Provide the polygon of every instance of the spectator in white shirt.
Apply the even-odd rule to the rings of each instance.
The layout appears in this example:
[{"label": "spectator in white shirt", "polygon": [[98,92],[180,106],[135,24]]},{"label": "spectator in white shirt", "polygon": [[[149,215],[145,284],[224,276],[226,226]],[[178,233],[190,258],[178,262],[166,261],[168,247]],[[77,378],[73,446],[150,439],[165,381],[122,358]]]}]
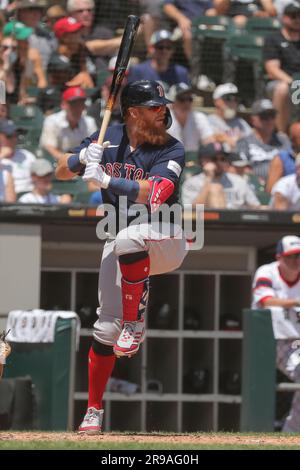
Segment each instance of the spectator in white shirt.
[{"label": "spectator in white shirt", "polygon": [[169,99],[174,102],[171,109],[172,119],[172,124],[168,131],[168,133],[179,140],[184,146],[186,151],[197,152],[200,144],[205,145],[214,141],[214,137],[212,128],[206,115],[201,112],[193,110],[193,96],[191,88],[186,83],[182,82],[171,87],[168,94]]},{"label": "spectator in white shirt", "polygon": [[81,87],[70,87],[62,95],[62,102],[61,106],[62,110],[46,117],[44,121],[43,128],[40,140],[40,146],[44,149],[57,160],[63,156],[67,152],[79,145],[84,138],[97,130],[96,124],[93,118],[83,115],[85,108],[86,93]]},{"label": "spectator in white shirt", "polygon": [[270,203],[271,208],[277,210],[283,210],[300,211],[300,155],[299,153],[295,160],[296,169],[296,173],[283,177],[278,180],[273,187],[271,192],[272,196]]},{"label": "spectator in white shirt", "polygon": [[0,165],[0,203],[11,203],[15,202],[16,198],[16,197],[13,178],[11,172],[5,169],[3,169]]},{"label": "spectator in white shirt", "polygon": [[212,114],[208,117],[217,141],[230,145],[231,149],[234,149],[238,140],[251,134],[252,130],[251,128],[244,119],[237,117],[238,107],[238,88],[233,83],[228,83],[217,86],[214,91],[213,96],[216,112]]},{"label": "spectator in white shirt", "polygon": [[16,125],[10,120],[0,120],[0,161],[3,167],[6,167],[12,174],[15,185],[15,190],[18,196],[25,192],[32,190],[32,185],[30,169],[32,164],[36,159],[35,155],[28,151],[28,150],[17,148],[17,144],[18,138]]},{"label": "spectator in white shirt", "polygon": [[236,147],[236,152],[238,153],[244,158],[250,161],[254,172],[258,177],[262,177],[265,181],[267,180],[271,161],[278,154],[280,150],[288,150],[290,147],[290,142],[287,136],[281,132],[277,132],[275,125],[276,111],[271,101],[267,99],[262,99],[254,102],[251,109],[251,123],[253,127],[253,133],[238,141]]},{"label": "spectator in white shirt", "polygon": [[58,196],[51,193],[54,169],[50,162],[47,160],[41,158],[36,160],[33,164],[31,168],[31,175],[34,188],[32,192],[27,193],[21,196],[18,202],[22,203],[33,204],[67,204],[71,203],[72,198],[69,194]]},{"label": "spectator in white shirt", "polygon": [[228,172],[230,165],[230,156],[222,144],[214,143],[200,148],[198,155],[202,166],[203,172],[187,179],[182,186],[182,200],[183,204],[203,204],[207,207],[212,208],[243,209],[247,208],[260,209],[260,204],[255,194],[245,180],[238,175]]}]

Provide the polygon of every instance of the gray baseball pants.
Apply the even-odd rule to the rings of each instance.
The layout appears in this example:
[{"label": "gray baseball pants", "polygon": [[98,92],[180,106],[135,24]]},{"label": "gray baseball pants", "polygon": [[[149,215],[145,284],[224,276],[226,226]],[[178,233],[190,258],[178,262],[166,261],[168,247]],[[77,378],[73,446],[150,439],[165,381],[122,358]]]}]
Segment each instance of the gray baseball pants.
[{"label": "gray baseball pants", "polygon": [[99,276],[99,287],[98,291],[99,299],[99,308],[97,309],[98,319],[94,325],[94,339],[106,345],[113,346],[117,340],[121,332],[122,308],[121,285],[121,274],[118,259],[119,255],[129,254],[142,251],[147,251],[150,258],[150,276],[166,273],[177,269],[183,261],[188,251],[187,244],[182,230],[180,226],[173,225],[174,231],[170,231],[170,224],[162,223],[160,227],[156,224],[143,224],[129,227],[119,232],[115,239],[106,241],[103,252]]}]

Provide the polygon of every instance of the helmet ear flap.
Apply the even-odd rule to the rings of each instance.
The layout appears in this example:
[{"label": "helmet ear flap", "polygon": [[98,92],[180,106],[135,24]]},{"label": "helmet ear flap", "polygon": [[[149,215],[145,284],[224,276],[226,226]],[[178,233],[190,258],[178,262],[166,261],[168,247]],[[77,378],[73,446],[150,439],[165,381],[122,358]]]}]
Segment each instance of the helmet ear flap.
[{"label": "helmet ear flap", "polygon": [[171,113],[168,107],[166,107],[166,111],[165,122],[164,120],[166,127],[166,129],[169,129],[171,127],[172,123],[172,118]]}]

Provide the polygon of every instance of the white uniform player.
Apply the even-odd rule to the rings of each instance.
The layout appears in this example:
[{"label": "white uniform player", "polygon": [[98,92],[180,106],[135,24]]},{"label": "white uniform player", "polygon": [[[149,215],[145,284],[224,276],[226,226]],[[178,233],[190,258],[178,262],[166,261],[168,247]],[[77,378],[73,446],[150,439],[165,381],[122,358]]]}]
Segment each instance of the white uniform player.
[{"label": "white uniform player", "polygon": [[[292,309],[300,306],[300,238],[296,236],[285,236],[278,242],[277,249],[277,261],[259,267],[256,272],[253,283],[253,294],[252,309],[262,308],[281,307],[287,309]],[[277,339],[277,358],[276,362],[278,369],[295,382],[300,382],[300,349],[292,348],[295,338]],[[289,415],[286,419],[283,428],[283,432],[300,432],[300,391],[296,391],[294,395],[291,409]]]}]

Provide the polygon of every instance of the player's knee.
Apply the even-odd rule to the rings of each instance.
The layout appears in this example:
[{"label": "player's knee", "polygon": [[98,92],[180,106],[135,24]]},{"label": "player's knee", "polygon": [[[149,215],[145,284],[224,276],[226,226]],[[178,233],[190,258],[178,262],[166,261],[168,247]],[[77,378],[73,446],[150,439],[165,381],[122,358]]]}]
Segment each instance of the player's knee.
[{"label": "player's knee", "polygon": [[113,346],[107,345],[93,339],[92,346],[92,348],[95,354],[105,356],[109,356],[114,355]]},{"label": "player's knee", "polygon": [[119,260],[121,264],[127,265],[132,264],[147,258],[149,256],[147,251],[140,251],[140,252],[130,253],[122,255],[119,256]]},{"label": "player's knee", "polygon": [[136,233],[131,233],[129,226],[129,229],[125,229],[120,231],[117,236],[115,240],[114,252],[118,257],[126,254],[138,252],[145,250],[145,244],[144,240],[136,235]]},{"label": "player's knee", "polygon": [[94,333],[93,335],[95,340],[100,343],[109,346],[113,346],[116,342],[121,332],[121,322],[117,320],[113,322],[105,321],[97,321],[95,325]]}]

